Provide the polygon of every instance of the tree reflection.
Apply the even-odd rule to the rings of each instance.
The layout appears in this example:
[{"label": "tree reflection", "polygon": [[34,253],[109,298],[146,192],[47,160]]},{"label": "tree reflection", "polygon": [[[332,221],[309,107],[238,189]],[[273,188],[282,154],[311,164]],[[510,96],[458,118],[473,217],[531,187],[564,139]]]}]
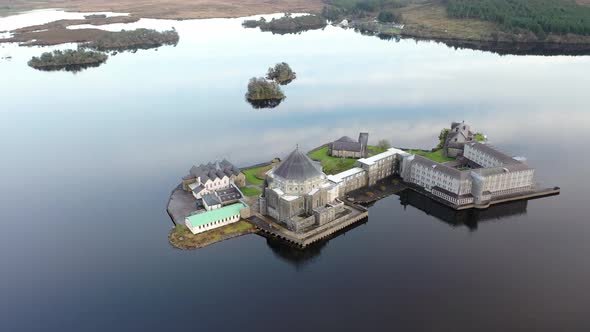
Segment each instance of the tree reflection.
[{"label": "tree reflection", "polygon": [[278,106],[285,98],[277,99],[269,99],[255,100],[247,99],[246,97],[246,101],[251,104],[253,108],[257,109],[270,108],[274,108]]}]

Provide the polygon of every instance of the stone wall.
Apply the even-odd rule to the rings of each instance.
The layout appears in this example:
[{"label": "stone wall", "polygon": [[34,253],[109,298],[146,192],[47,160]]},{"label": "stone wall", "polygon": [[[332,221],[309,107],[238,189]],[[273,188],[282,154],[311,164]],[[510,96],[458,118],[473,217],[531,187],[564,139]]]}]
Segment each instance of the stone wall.
[{"label": "stone wall", "polygon": [[285,221],[285,225],[286,224],[288,229],[295,232],[301,232],[315,224],[315,215],[314,217],[313,215],[305,218],[293,218]]},{"label": "stone wall", "polygon": [[304,207],[304,197],[298,197],[292,200],[288,200],[281,198],[279,201],[279,208],[278,206],[279,217],[277,220],[284,222],[294,216],[302,214],[305,212]]},{"label": "stone wall", "polygon": [[233,177],[234,182],[238,187],[242,187],[246,185],[245,175],[241,172],[238,175]]},{"label": "stone wall", "polygon": [[361,152],[348,151],[342,150],[331,150],[331,156],[335,157],[348,158],[361,158]]},{"label": "stone wall", "polygon": [[252,216],[251,209],[250,207],[246,206],[246,207],[241,209],[240,212],[240,217],[243,219],[250,218]]},{"label": "stone wall", "polygon": [[314,214],[315,220],[318,225],[323,225],[329,222],[334,220],[337,210],[337,208],[332,207],[330,208],[319,209],[314,212]]},{"label": "stone wall", "polygon": [[196,180],[195,178],[191,178],[189,179],[183,179],[182,182],[182,187],[185,191],[189,192],[192,190],[189,187],[189,185],[197,181]]}]

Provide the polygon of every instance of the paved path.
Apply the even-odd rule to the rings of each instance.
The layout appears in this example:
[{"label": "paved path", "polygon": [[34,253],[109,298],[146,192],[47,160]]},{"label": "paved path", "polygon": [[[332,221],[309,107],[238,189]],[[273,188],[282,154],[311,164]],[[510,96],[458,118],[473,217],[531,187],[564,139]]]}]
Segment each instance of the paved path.
[{"label": "paved path", "polygon": [[167,207],[167,211],[175,225],[184,225],[184,219],[197,211],[196,200],[192,194],[183,190],[180,184],[172,193]]}]

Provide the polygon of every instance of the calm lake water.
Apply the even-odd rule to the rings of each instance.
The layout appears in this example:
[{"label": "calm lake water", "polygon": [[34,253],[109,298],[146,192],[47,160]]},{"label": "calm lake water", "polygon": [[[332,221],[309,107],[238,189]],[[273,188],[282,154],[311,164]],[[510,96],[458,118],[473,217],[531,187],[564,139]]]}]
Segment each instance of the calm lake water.
[{"label": "calm lake water", "polygon": [[[0,45],[0,67],[0,331],[145,331],[184,330],[207,331],[265,330],[532,331],[590,331],[590,221],[588,217],[588,173],[590,57],[501,56],[473,50],[456,50],[434,42],[384,41],[337,28],[282,36],[242,29],[240,19],[177,21],[143,20],[132,25],[165,29],[175,26],[181,37],[177,46],[117,55],[100,67],[77,73],[36,71],[25,64],[32,57],[49,49]],[[195,251],[177,251],[168,244],[167,234],[172,225],[165,209],[170,192],[193,164],[226,158],[242,166],[284,156],[298,144],[306,150],[341,136],[368,130],[373,143],[385,137],[396,146],[432,148],[440,130],[455,120],[464,120],[489,136],[491,142],[514,155],[524,155],[536,168],[539,181],[563,188],[560,196],[500,206],[483,212],[456,214],[413,195],[392,196],[373,205],[368,222],[305,252],[295,252],[253,234]],[[283,88],[288,98],[274,110],[254,110],[244,99],[247,82],[251,76],[262,76],[271,64],[286,60],[297,73],[297,80]],[[38,12],[15,19],[26,22],[65,16],[51,12]],[[13,23],[15,18],[0,18],[0,32]]]}]

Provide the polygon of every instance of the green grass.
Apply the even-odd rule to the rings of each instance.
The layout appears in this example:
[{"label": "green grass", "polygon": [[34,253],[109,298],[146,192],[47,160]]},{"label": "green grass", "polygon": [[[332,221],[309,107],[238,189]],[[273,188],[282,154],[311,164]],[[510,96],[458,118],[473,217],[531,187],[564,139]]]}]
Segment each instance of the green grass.
[{"label": "green grass", "polygon": [[176,225],[171,231],[169,235],[169,240],[171,244],[178,248],[185,249],[191,249],[198,248],[217,242],[230,235],[238,236],[244,234],[250,233],[254,231],[254,227],[250,223],[243,220],[205,232],[197,234],[193,234],[185,225]]},{"label": "green grass", "polygon": [[402,30],[398,28],[391,28],[383,32],[384,34],[393,35],[397,35],[401,34]]},{"label": "green grass", "polygon": [[272,164],[269,164],[269,165],[243,170],[242,171],[245,175],[247,181],[252,184],[257,185],[262,185],[264,181],[264,177],[263,174],[271,168],[272,168]]},{"label": "green grass", "polygon": [[243,194],[248,197],[253,196],[258,196],[261,194],[261,190],[257,188],[253,187],[242,187],[240,189]]},{"label": "green grass", "polygon": [[308,154],[311,159],[318,161],[320,161],[323,169],[326,174],[336,174],[349,169],[353,168],[356,161],[356,159],[350,158],[345,158],[333,157],[328,155],[329,147],[325,147]]},{"label": "green grass", "polygon": [[485,138],[483,134],[481,133],[477,133],[476,132],[475,137],[478,142],[482,142],[485,141]]},{"label": "green grass", "polygon": [[476,19],[454,19],[448,17],[445,4],[439,3],[433,3],[424,5],[414,5],[403,8],[400,10],[403,16],[403,20],[405,27],[402,34],[408,34],[435,38],[450,37],[462,39],[487,40],[492,40],[492,32],[497,32],[499,29],[498,25],[492,22],[484,21]]},{"label": "green grass", "polygon": [[445,157],[442,155],[442,149],[439,149],[434,152],[419,150],[407,150],[407,152],[425,157],[433,161],[442,163],[444,162],[451,161],[455,160],[455,158]]}]

